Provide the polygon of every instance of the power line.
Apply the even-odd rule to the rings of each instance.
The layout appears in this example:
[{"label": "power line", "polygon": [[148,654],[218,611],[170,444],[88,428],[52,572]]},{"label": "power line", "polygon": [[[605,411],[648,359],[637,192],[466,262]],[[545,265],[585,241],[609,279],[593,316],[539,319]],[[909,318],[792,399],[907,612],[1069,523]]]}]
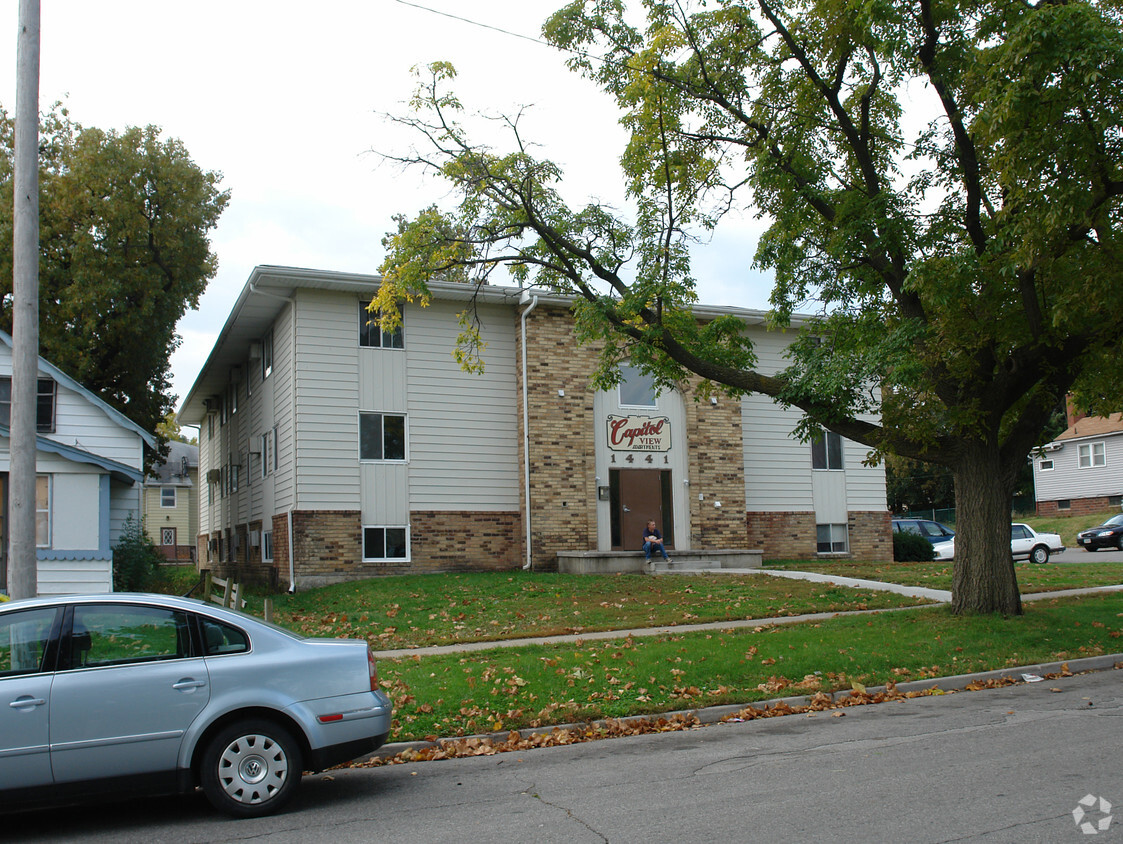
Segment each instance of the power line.
[{"label": "power line", "polygon": [[461,22],[484,29],[491,30],[509,36],[532,42],[541,46],[553,49],[552,45],[536,37],[529,36],[454,14],[404,0],[393,0],[401,5],[410,7]]}]

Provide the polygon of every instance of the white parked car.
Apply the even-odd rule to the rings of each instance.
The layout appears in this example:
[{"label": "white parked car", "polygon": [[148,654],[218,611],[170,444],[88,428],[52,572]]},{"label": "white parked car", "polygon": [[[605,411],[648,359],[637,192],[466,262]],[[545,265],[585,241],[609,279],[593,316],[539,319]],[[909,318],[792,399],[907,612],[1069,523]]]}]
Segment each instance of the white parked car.
[{"label": "white parked car", "polygon": [[1054,533],[1038,533],[1026,524],[1014,523],[1011,527],[1011,550],[1015,560],[1025,559],[1032,563],[1041,564],[1047,563],[1051,554],[1064,552],[1065,548],[1060,536]]},{"label": "white parked car", "polygon": [[[1011,552],[1015,560],[1025,560],[1038,564],[1047,563],[1051,554],[1060,553],[1066,549],[1059,535],[1054,533],[1039,533],[1027,525],[1014,522],[1011,526]],[[950,559],[955,557],[954,539],[937,547],[937,560]]]}]

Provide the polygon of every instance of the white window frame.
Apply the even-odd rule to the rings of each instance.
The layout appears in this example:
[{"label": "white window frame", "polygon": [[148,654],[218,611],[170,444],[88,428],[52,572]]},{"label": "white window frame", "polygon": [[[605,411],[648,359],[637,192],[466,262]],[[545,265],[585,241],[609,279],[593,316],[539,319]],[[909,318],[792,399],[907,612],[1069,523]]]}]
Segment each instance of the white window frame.
[{"label": "white window frame", "polygon": [[261,553],[263,562],[273,562],[273,530],[265,531],[263,530],[261,534]]},{"label": "white window frame", "polygon": [[[177,487],[170,485],[162,485],[160,489],[160,507],[163,509],[174,509],[177,505]],[[167,495],[170,491],[171,503],[167,503]]]},{"label": "white window frame", "polygon": [[264,478],[268,476],[273,469],[274,464],[273,451],[274,448],[272,431],[266,431],[261,436],[261,477]]},{"label": "white window frame", "polygon": [[[619,367],[621,379],[617,387],[617,395],[618,403],[621,408],[658,409],[659,394],[652,376],[643,372],[640,368],[630,363],[621,363]],[[642,403],[626,400],[625,389],[639,391],[641,387],[645,389],[650,385],[650,403]],[[635,399],[635,395],[629,395],[626,399]],[[642,379],[644,383],[639,383],[638,379]]]},{"label": "white window frame", "polygon": [[1039,471],[1043,472],[1052,471],[1054,470],[1054,460],[1051,458],[1047,458],[1039,460]]},{"label": "white window frame", "polygon": [[[377,323],[379,319],[378,314],[369,312],[364,302],[359,300],[359,330],[357,341],[360,348],[380,349],[392,351],[404,351],[404,313],[402,317],[402,323],[392,332],[383,331]],[[364,343],[364,332],[368,341]],[[377,343],[373,342],[377,335]]]},{"label": "white window frame", "polygon": [[[360,463],[392,463],[396,464],[407,463],[409,458],[409,424],[408,415],[403,413],[376,411],[360,411],[358,422],[358,451]],[[382,432],[381,457],[364,457],[363,420],[365,416],[379,416],[383,420],[380,424]],[[402,418],[403,432],[403,453],[401,457],[386,458],[386,449],[386,430],[384,421],[386,417]]]},{"label": "white window frame", "polygon": [[1106,447],[1104,441],[1078,444],[1078,469],[1098,468],[1106,467]]},{"label": "white window frame", "polygon": [[[845,469],[844,450],[844,444],[841,436],[835,432],[825,430],[820,437],[811,441],[812,461],[812,468],[816,471],[841,471]],[[822,454],[822,465],[817,465],[820,449]],[[837,456],[837,465],[833,465],[832,456]],[[832,443],[837,443],[836,448],[832,448]]]},{"label": "white window frame", "polygon": [[[816,525],[816,550],[817,554],[832,554],[849,553],[849,548],[848,525],[844,523],[820,523]],[[830,550],[821,550],[819,547],[820,541],[819,536],[821,528],[827,528],[830,536],[829,538]],[[835,548],[837,544],[842,544],[842,548]],[[841,543],[840,543],[838,537],[841,533]]]},{"label": "white window frame", "polygon": [[[36,474],[35,510],[36,542],[36,548],[51,548],[52,524],[52,504],[53,489],[52,476],[47,474]],[[45,487],[45,506],[40,506],[44,503],[41,499],[42,487]]]},{"label": "white window frame", "polygon": [[[362,562],[397,563],[406,563],[411,561],[411,534],[409,525],[363,525],[361,537]],[[405,555],[401,557],[367,556],[367,530],[400,530],[404,531]],[[385,532],[383,538],[383,553],[385,553]]]}]

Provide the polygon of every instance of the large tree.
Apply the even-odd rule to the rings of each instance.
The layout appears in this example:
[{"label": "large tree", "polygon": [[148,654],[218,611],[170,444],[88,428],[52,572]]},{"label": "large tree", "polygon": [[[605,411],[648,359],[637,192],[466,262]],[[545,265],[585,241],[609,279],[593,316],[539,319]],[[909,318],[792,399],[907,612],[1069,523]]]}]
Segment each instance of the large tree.
[{"label": "large tree", "polygon": [[[412,113],[396,118],[421,133],[421,150],[394,158],[439,172],[459,193],[459,205],[440,214],[432,209],[386,237],[385,282],[375,302],[387,320],[401,296],[424,296],[426,281],[467,264],[483,276],[505,263],[517,278],[573,294],[581,336],[603,342],[601,384],[625,354],[671,385],[692,372],[733,393],[759,392],[804,410],[802,436],[825,426],[882,454],[893,453],[950,467],[955,479],[958,527],[952,604],[955,612],[1022,612],[1008,539],[1011,498],[1019,469],[1061,395],[1084,387],[1085,404],[1101,408],[1120,397],[1116,340],[1123,329],[1123,261],[1119,232],[1123,169],[1123,20],[1117,0],[1040,2],[921,0],[856,3],[849,0],[646,1],[633,17],[619,0],[579,0],[558,11],[543,28],[546,38],[575,56],[570,63],[617,98],[630,139],[620,161],[635,211],[626,218],[599,203],[571,209],[561,198],[559,168],[532,156],[510,120],[517,143],[504,155],[472,141],[463,125],[463,107],[447,89],[453,68],[437,62],[420,84]],[[692,239],[737,207],[753,207],[769,224],[757,247],[756,263],[775,272],[772,308],[778,325],[805,311],[785,372],[759,373],[751,346],[733,318],[700,324],[690,315],[696,292],[689,261]]]},{"label": "large tree", "polygon": [[[121,132],[87,128],[73,121],[60,105],[42,119],[40,134],[40,354],[146,429],[153,432],[175,406],[170,383],[170,356],[181,341],[174,328],[188,308],[195,307],[218,265],[207,240],[229,198],[218,186],[222,174],[199,169],[179,140],[162,138],[159,127],[128,128]],[[13,120],[0,107],[0,328],[12,331],[12,286],[11,247]]]}]

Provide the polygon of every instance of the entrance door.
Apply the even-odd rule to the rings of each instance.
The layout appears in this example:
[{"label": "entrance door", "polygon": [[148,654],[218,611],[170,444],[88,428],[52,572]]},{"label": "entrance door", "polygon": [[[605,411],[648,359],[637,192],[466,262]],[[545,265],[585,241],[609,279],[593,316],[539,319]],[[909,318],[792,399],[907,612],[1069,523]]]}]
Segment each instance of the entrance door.
[{"label": "entrance door", "polygon": [[642,546],[642,533],[648,521],[653,519],[664,537],[665,547],[674,548],[673,513],[671,499],[671,474],[670,470],[610,469],[611,509],[611,534],[613,550],[639,550]]}]

